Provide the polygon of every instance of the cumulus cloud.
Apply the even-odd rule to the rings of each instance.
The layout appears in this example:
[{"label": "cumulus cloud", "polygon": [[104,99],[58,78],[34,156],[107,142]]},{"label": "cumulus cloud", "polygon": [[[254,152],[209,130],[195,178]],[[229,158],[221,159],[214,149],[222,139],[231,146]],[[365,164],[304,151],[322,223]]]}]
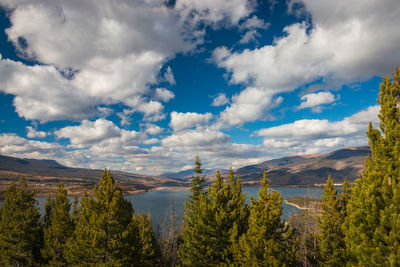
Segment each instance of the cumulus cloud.
[{"label": "cumulus cloud", "polygon": [[95,113],[93,106],[99,102],[98,98],[89,96],[68,84],[62,76],[54,66],[27,66],[19,62],[15,62],[7,59],[1,59],[0,64],[0,91],[16,96],[13,103],[18,114],[28,120],[39,120],[42,122],[67,119],[79,120],[91,116]]},{"label": "cumulus cloud", "polygon": [[[273,44],[252,50],[247,49],[242,52],[225,53],[224,57],[218,56],[223,48],[216,49],[216,59],[219,66],[225,68],[232,74],[231,83],[243,83],[266,88],[272,92],[292,90],[301,85],[321,77],[341,80],[346,82],[375,75],[381,75],[389,72],[400,58],[396,52],[400,35],[395,26],[396,22],[400,22],[398,15],[400,8],[396,0],[376,1],[370,1],[366,3],[348,3],[348,1],[336,1],[332,4],[327,1],[304,0],[305,8],[310,12],[313,24],[297,23],[284,27],[285,36],[277,39]],[[387,42],[380,42],[383,38]]]},{"label": "cumulus cloud", "polygon": [[47,135],[47,133],[43,131],[39,131],[30,126],[27,126],[26,128],[28,132],[27,133],[27,137],[30,138],[45,138]]},{"label": "cumulus cloud", "polygon": [[333,150],[335,148],[339,148],[366,145],[367,141],[365,133],[368,127],[370,121],[376,126],[379,120],[377,116],[380,106],[372,106],[367,109],[357,113],[340,121],[332,122],[327,120],[311,119],[298,120],[292,123],[264,129],[257,131],[256,135],[264,137],[264,146],[278,150],[287,151],[284,153],[314,153]]},{"label": "cumulus cloud", "polygon": [[156,88],[155,94],[156,98],[163,101],[163,102],[167,102],[175,97],[174,93],[171,91],[167,89],[163,88]]},{"label": "cumulus cloud", "polygon": [[163,130],[162,128],[156,125],[152,124],[148,124],[147,126],[146,124],[146,128],[145,132],[151,135],[159,135]]},{"label": "cumulus cloud", "polygon": [[221,112],[218,120],[216,124],[219,127],[230,127],[236,125],[241,125],[246,122],[257,120],[265,120],[269,118],[267,112],[278,105],[283,101],[283,97],[274,98],[269,92],[259,88],[249,87],[244,90],[238,94],[233,96],[231,105]]},{"label": "cumulus cloud", "polygon": [[179,131],[185,129],[191,128],[196,126],[203,125],[208,123],[212,117],[212,114],[210,113],[201,114],[192,112],[182,113],[177,112],[173,111],[170,115],[171,116],[170,127],[175,131]]},{"label": "cumulus cloud", "polygon": [[227,95],[223,93],[219,93],[213,100],[212,104],[210,105],[215,106],[222,106],[228,103],[229,103],[229,99],[225,96]]},{"label": "cumulus cloud", "polygon": [[257,38],[261,37],[261,34],[256,30],[249,30],[251,31],[247,31],[242,37],[239,42],[240,44],[244,44],[252,42],[257,40]]},{"label": "cumulus cloud", "polygon": [[[343,84],[369,78],[373,76],[389,73],[400,60],[398,45],[400,41],[400,33],[395,25],[400,24],[400,7],[396,0],[357,2],[350,2],[343,0],[331,2],[327,1],[305,0],[300,2],[304,3],[305,10],[309,13],[313,23],[309,25],[305,22],[295,23],[284,28],[284,36],[276,38],[273,43],[259,48],[233,52],[225,47],[218,47],[213,53],[213,58],[218,66],[226,69],[230,76],[230,83],[243,85],[258,88],[271,97],[283,92],[293,91],[298,87],[322,78],[325,83],[333,82]],[[253,120],[257,120],[260,116],[255,116]],[[270,103],[266,102],[265,107]]]},{"label": "cumulus cloud", "polygon": [[169,84],[174,85],[176,84],[176,82],[171,68],[168,66],[165,72],[164,76],[165,82],[166,80]]},{"label": "cumulus cloud", "polygon": [[[10,10],[11,27],[6,30],[7,35],[21,56],[44,64],[31,67],[8,60],[1,60],[0,90],[16,96],[14,103],[17,112],[20,116],[30,120],[36,119],[42,122],[67,119],[80,120],[96,115],[96,106],[123,103],[138,112],[143,112],[146,117],[153,120],[160,119],[162,115],[153,111],[161,109],[161,104],[148,99],[154,94],[148,85],[156,84],[164,79],[171,84],[175,83],[171,68],[167,67],[164,77],[160,78],[159,73],[164,63],[178,52],[188,51],[196,46],[196,40],[186,38],[184,33],[191,30],[184,27],[178,12],[165,6],[162,2],[146,1],[111,1],[105,0],[84,2],[75,0],[64,2],[56,2],[47,0],[30,2],[0,0],[1,4]],[[137,101],[138,97],[147,101]]]},{"label": "cumulus cloud", "polygon": [[177,133],[167,137],[162,140],[162,146],[173,146],[177,149],[184,149],[187,147],[199,146],[201,147],[212,146],[217,144],[226,143],[230,140],[229,136],[219,131],[208,128],[204,130],[194,130]]},{"label": "cumulus cloud", "polygon": [[209,24],[216,27],[222,22],[223,22],[235,25],[243,18],[251,14],[254,9],[255,5],[251,1],[243,0],[233,0],[229,1],[219,0],[205,0],[201,1],[193,0],[177,0],[175,4],[175,8],[179,11],[184,19],[189,23],[193,25],[197,25],[201,22]]},{"label": "cumulus cloud", "polygon": [[69,138],[71,145],[80,147],[100,142],[113,137],[117,137],[121,135],[121,130],[112,122],[101,118],[95,121],[90,121],[86,120],[82,121],[80,125],[74,126],[68,126],[54,132],[55,135],[59,138]]},{"label": "cumulus cloud", "polygon": [[334,95],[330,92],[317,92],[319,93],[315,93],[307,94],[305,95],[300,98],[302,102],[298,108],[298,109],[311,108],[312,108],[314,112],[320,112],[321,110],[321,105],[328,104],[333,102],[336,100]]},{"label": "cumulus cloud", "polygon": [[253,41],[256,41],[258,37],[261,37],[261,34],[257,30],[262,29],[267,30],[270,25],[271,24],[267,23],[260,19],[256,16],[252,16],[244,21],[239,27],[239,30],[245,32],[242,37],[239,43],[244,44],[249,43]]},{"label": "cumulus cloud", "polygon": [[267,29],[270,25],[270,23],[267,23],[261,19],[260,20],[257,16],[253,15],[253,16],[247,19],[242,23],[241,24],[239,28],[240,30],[253,29]]},{"label": "cumulus cloud", "polygon": [[5,155],[24,158],[50,159],[56,158],[60,158],[64,156],[64,151],[61,145],[57,143],[53,143],[38,141],[30,140],[20,137],[15,134],[9,133],[5,133],[0,135],[0,154]]}]

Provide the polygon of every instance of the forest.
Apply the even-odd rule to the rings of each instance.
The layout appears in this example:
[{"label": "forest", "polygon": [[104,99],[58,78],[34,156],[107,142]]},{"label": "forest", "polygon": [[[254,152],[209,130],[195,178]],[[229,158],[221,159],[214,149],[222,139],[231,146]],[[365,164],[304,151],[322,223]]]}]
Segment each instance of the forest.
[{"label": "forest", "polygon": [[383,76],[378,99],[381,109],[379,115],[379,130],[370,123],[367,135],[371,152],[361,176],[352,183],[345,182],[341,190],[336,189],[332,178],[328,177],[318,209],[305,211],[286,221],[281,220],[283,198],[279,192],[269,189],[269,180],[265,171],[257,197],[252,197],[249,204],[245,202],[246,196],[242,191],[241,179],[231,170],[225,179],[218,172],[214,183],[205,188],[200,159],[196,158],[190,193],[185,205],[185,213],[180,225],[173,208],[162,226],[153,229],[150,215],[134,211],[134,204],[126,200],[110,171],[105,170],[99,184],[95,186],[92,195],[86,194],[70,203],[64,185],[60,183],[56,197],[47,197],[44,216],[40,215],[34,192],[26,190],[26,180],[22,177],[19,183],[10,185],[0,212],[0,265],[5,266],[400,266],[400,71],[397,66],[391,77]]}]

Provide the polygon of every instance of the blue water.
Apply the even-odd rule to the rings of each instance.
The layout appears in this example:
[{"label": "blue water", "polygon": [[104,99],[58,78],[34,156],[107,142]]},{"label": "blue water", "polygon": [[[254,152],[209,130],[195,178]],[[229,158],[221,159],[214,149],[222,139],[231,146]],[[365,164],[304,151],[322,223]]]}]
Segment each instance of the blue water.
[{"label": "blue water", "polygon": [[[182,217],[184,213],[184,201],[186,201],[190,190],[169,190],[167,191],[152,191],[142,194],[128,195],[124,196],[132,202],[135,210],[143,211],[152,215],[153,225],[161,224],[167,210],[172,205],[173,201],[178,218]],[[323,192],[323,189],[311,188],[273,188],[273,190],[279,191],[282,195],[285,198],[293,196],[308,196],[320,199]],[[302,211],[293,206],[283,203],[282,208],[282,219],[285,220],[292,215]],[[246,202],[250,203],[250,194],[257,198],[259,187],[247,187],[243,188],[243,192],[247,194]]]},{"label": "blue water", "polygon": [[[167,211],[171,206],[173,202],[174,204],[178,218],[183,217],[184,209],[184,202],[188,199],[189,190],[169,190],[165,191],[151,191],[146,193],[140,194],[125,195],[125,198],[131,201],[135,210],[138,211],[143,211],[151,215],[153,224],[154,228],[159,224],[161,225]],[[319,199],[321,197],[323,190],[318,188],[272,188],[272,189],[280,192],[284,198],[295,196],[308,196]],[[292,215],[298,213],[300,210],[290,205],[283,203],[282,208],[282,219],[285,220]],[[247,193],[247,197],[246,201],[250,203],[250,194],[257,198],[259,187],[245,187],[242,192]],[[39,206],[42,213],[44,212],[44,205],[47,197],[38,197]],[[72,203],[73,198],[70,198]],[[1,207],[2,202],[0,202]]]}]

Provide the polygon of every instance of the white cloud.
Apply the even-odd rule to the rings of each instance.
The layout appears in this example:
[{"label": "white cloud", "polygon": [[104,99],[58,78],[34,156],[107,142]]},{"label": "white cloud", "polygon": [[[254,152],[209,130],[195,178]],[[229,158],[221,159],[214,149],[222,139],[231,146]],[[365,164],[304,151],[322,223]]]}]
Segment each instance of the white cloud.
[{"label": "white cloud", "polygon": [[95,121],[90,121],[86,120],[82,121],[80,125],[76,126],[68,126],[54,132],[58,138],[69,138],[71,145],[78,147],[82,147],[93,144],[98,143],[104,140],[114,137],[120,137],[121,133],[120,129],[112,122],[101,118]]},{"label": "white cloud", "polygon": [[243,123],[250,122],[256,120],[264,120],[269,118],[267,111],[275,107],[281,103],[283,99],[282,97],[274,98],[269,92],[259,88],[249,87],[238,94],[232,97],[232,101],[231,105],[227,107],[224,111],[222,111],[216,125],[219,127],[228,127],[236,125],[242,125]]},{"label": "white cloud", "polygon": [[315,112],[320,112],[320,105],[328,104],[333,102],[336,100],[334,95],[330,92],[319,92],[317,93],[313,93],[305,95],[300,98],[302,102],[298,108],[299,109],[309,108],[313,108],[314,113]]},{"label": "white cloud", "polygon": [[239,43],[244,44],[252,42],[257,40],[257,38],[261,37],[261,35],[258,31],[258,29],[262,29],[267,30],[270,25],[271,24],[265,22],[254,15],[254,16],[251,17],[247,19],[240,25],[239,30],[241,31],[245,31],[245,33],[242,37]]},{"label": "white cloud", "polygon": [[219,131],[207,128],[203,130],[198,129],[187,131],[179,132],[167,137],[162,140],[162,146],[172,147],[171,146],[178,150],[184,149],[195,146],[204,147],[211,146],[223,143],[227,143],[230,139],[227,135]]},{"label": "white cloud", "polygon": [[155,94],[156,98],[162,100],[163,102],[167,102],[175,97],[174,93],[171,91],[167,89],[163,88],[156,88]]},{"label": "white cloud", "polygon": [[109,116],[114,112],[113,109],[105,107],[103,107],[99,106],[98,108],[97,106],[97,115],[100,117],[107,118]]},{"label": "white cloud", "polygon": [[244,44],[252,42],[257,40],[257,38],[261,37],[261,33],[260,35],[257,30],[251,30],[249,31],[248,31],[244,34],[239,42],[239,43]]},{"label": "white cloud", "polygon": [[162,128],[156,125],[152,124],[148,124],[147,126],[146,124],[146,128],[145,132],[151,135],[159,135],[163,130]]},{"label": "white cloud", "polygon": [[267,29],[270,25],[271,24],[264,22],[261,18],[260,20],[257,16],[253,15],[253,16],[247,19],[242,23],[241,24],[239,28],[241,29],[239,30],[252,29]]},{"label": "white cloud", "polygon": [[72,119],[77,120],[92,116],[95,112],[93,106],[97,104],[100,99],[91,97],[76,88],[71,87],[65,79],[59,73],[54,66],[26,66],[19,62],[15,62],[7,59],[1,59],[0,64],[0,90],[6,93],[15,95],[13,103],[18,114],[28,120],[39,120],[43,122],[54,120]]},{"label": "white cloud", "polygon": [[[123,120],[129,118],[129,116],[135,112],[139,112],[143,113],[144,117],[144,120],[154,122],[162,120],[165,118],[165,114],[163,113],[164,107],[159,101],[152,100],[148,101],[144,98],[138,97],[134,97],[136,98],[129,99],[129,105],[135,108],[130,109],[127,109],[123,112],[126,117],[124,118],[119,115]],[[128,121],[130,120],[125,120]]]},{"label": "white cloud", "polygon": [[227,95],[223,93],[219,93],[213,100],[212,104],[210,105],[215,106],[222,106],[228,103],[229,103],[229,99],[225,96]]},{"label": "white cloud", "polygon": [[340,121],[332,122],[327,120],[309,119],[299,120],[289,124],[285,124],[278,126],[259,130],[255,133],[264,138],[264,146],[270,148],[277,153],[280,151],[286,154],[293,154],[314,153],[330,151],[339,148],[359,146],[367,144],[367,139],[365,133],[368,127],[370,121],[376,126],[379,120],[377,116],[380,106],[372,106],[367,109],[357,113]]},{"label": "white cloud", "polygon": [[[213,57],[218,66],[226,69],[230,76],[230,82],[234,84],[242,84],[249,87],[259,88],[271,97],[279,93],[291,91],[301,86],[322,78],[325,83],[334,82],[340,85],[369,78],[372,76],[390,73],[395,65],[400,61],[400,55],[398,51],[398,45],[400,41],[400,33],[397,26],[400,22],[400,7],[397,0],[351,2],[343,0],[335,1],[304,0],[305,8],[310,14],[312,19],[312,25],[308,25],[304,22],[290,25],[284,28],[284,36],[276,38],[273,44],[254,49],[248,49],[238,52],[233,52],[224,47],[217,48],[213,53]],[[255,116],[253,120],[257,120],[260,116]]]},{"label": "white cloud", "polygon": [[[160,103],[147,99],[154,95],[148,87],[152,84],[157,84],[162,78],[173,84],[174,80],[172,70],[168,67],[164,77],[160,78],[159,73],[164,63],[178,52],[184,52],[194,48],[197,41],[184,37],[192,30],[185,28],[177,11],[166,7],[162,2],[148,1],[116,1],[100,0],[56,2],[47,0],[29,2],[0,0],[0,4],[11,10],[10,15],[11,27],[6,30],[7,36],[17,49],[20,55],[45,64],[32,67],[8,60],[1,60],[0,90],[16,96],[14,104],[19,115],[29,120],[37,119],[42,122],[68,119],[79,120],[96,116],[96,106],[123,103],[138,112],[143,112],[146,119],[158,120],[164,116],[153,111],[162,109]],[[139,98],[146,100],[134,101]]]},{"label": "white cloud", "polygon": [[176,84],[176,82],[171,68],[168,66],[165,72],[164,76],[165,82],[166,80],[169,84],[174,85]]},{"label": "white cloud", "polygon": [[51,143],[38,141],[28,140],[20,137],[15,134],[5,133],[0,135],[0,154],[5,155],[24,158],[50,159],[64,157],[64,152],[62,146],[57,143]]},{"label": "white cloud", "polygon": [[207,124],[212,117],[212,114],[210,113],[201,114],[192,112],[183,113],[179,113],[174,111],[169,115],[171,116],[170,127],[175,131],[179,131],[184,129],[193,128],[191,127]]},{"label": "white cloud", "polygon": [[177,0],[175,4],[175,8],[180,11],[183,18],[189,23],[193,25],[196,25],[202,22],[210,24],[213,26],[219,26],[219,23],[223,22],[235,25],[243,18],[248,16],[254,9],[254,5],[251,1],[243,0],[233,0],[229,1],[221,0],[205,0],[201,1],[193,0]]},{"label": "white cloud", "polygon": [[43,131],[38,131],[32,127],[31,126],[27,126],[26,128],[28,132],[27,133],[27,137],[30,138],[45,138],[47,135],[47,133]]}]

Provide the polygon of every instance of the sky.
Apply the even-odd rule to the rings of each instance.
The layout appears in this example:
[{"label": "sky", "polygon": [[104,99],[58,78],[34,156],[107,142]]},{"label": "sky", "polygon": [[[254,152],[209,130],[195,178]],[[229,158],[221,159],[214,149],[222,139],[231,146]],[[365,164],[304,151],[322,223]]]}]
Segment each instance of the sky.
[{"label": "sky", "polygon": [[398,0],[372,0],[368,1],[328,0],[201,0],[0,0],[0,154],[22,158],[53,159],[66,166],[117,170],[154,175],[193,168],[195,156],[199,155],[205,168],[235,168],[285,156],[324,153],[338,149],[368,145],[366,131],[370,121],[377,127],[379,107],[376,101],[382,76],[391,74],[400,62],[400,6]]}]

